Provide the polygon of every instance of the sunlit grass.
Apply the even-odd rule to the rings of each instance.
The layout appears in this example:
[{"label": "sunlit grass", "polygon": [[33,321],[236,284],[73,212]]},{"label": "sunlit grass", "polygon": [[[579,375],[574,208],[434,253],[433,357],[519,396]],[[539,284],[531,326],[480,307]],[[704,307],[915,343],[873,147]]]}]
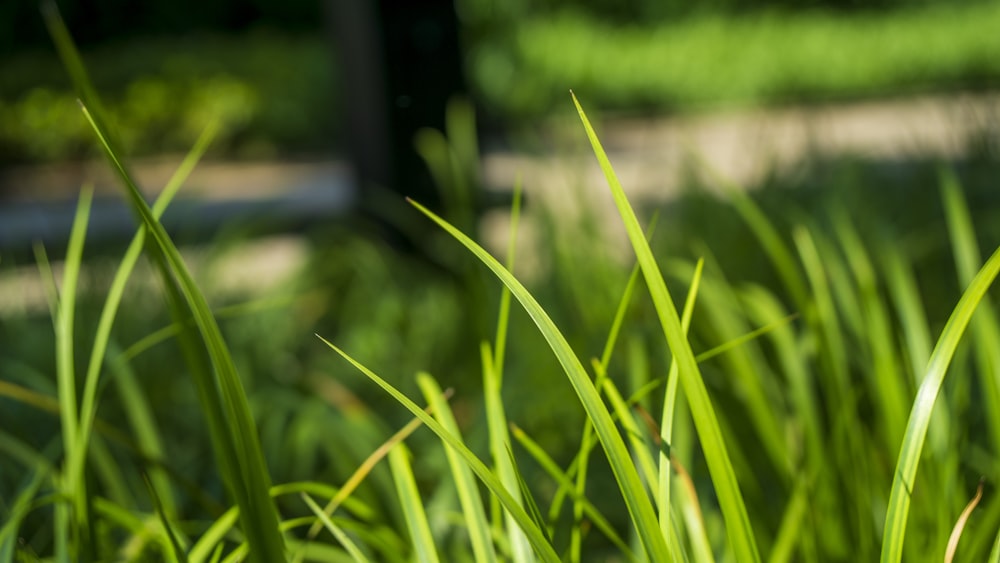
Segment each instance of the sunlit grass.
[{"label": "sunlit grass", "polygon": [[[352,346],[351,325],[322,328],[296,352],[313,351],[308,362],[286,351],[274,374],[242,359],[281,336],[272,317],[237,348],[158,218],[212,137],[210,128],[153,207],[146,205],[82,83],[83,111],[142,225],[102,286],[88,276],[85,236],[91,191],[82,190],[68,250],[60,268],[37,246],[39,278],[49,300],[48,366],[38,367],[27,358],[35,349],[0,348],[0,398],[19,413],[42,412],[50,427],[5,419],[0,431],[4,468],[0,475],[0,563],[23,560],[308,561],[581,561],[605,557],[658,561],[794,561],[1000,558],[1000,504],[992,493],[1000,417],[995,380],[997,319],[988,292],[1000,269],[1000,249],[983,263],[979,247],[986,240],[955,174],[944,172],[940,181],[941,223],[921,225],[917,234],[938,238],[948,259],[926,265],[905,238],[885,227],[872,233],[841,206],[808,215],[788,204],[787,213],[768,213],[753,194],[733,191],[714,209],[738,220],[746,232],[738,248],[756,251],[756,269],[770,272],[772,283],[745,282],[728,269],[740,250],[709,245],[700,235],[718,225],[707,219],[688,240],[691,253],[665,256],[629,201],[583,108],[574,98],[588,140],[612,192],[636,262],[630,273],[589,230],[574,231],[570,248],[544,238],[536,253],[566,252],[540,283],[523,283],[514,254],[522,201],[516,194],[504,264],[455,224],[469,221],[462,166],[438,171],[451,186],[452,218],[413,202],[415,219],[433,221],[449,238],[435,242],[434,252],[454,249],[451,292],[463,290],[468,317],[442,324],[434,308],[416,309],[417,337],[401,353],[428,362],[438,350],[431,345],[445,330],[465,352],[416,375]],[[418,280],[389,269],[383,248],[357,244],[345,258],[367,295],[351,322],[362,322],[384,302],[433,297],[433,293],[407,293]],[[172,329],[131,336],[126,347],[114,326],[127,308],[126,286],[143,253],[158,274]],[[450,145],[474,130],[471,112],[458,109],[448,132],[423,147],[426,156],[444,163],[463,152]],[[55,34],[74,76],[87,80],[67,36]],[[227,309],[236,328],[254,323],[252,304]],[[286,301],[287,311],[323,307],[308,296]],[[378,320],[376,338],[390,340],[400,325]],[[151,367],[142,361],[167,344],[173,347]],[[351,299],[340,294],[344,284],[326,290],[329,301]],[[550,420],[558,420],[560,433],[546,434]],[[169,373],[157,383],[153,367]]]}]

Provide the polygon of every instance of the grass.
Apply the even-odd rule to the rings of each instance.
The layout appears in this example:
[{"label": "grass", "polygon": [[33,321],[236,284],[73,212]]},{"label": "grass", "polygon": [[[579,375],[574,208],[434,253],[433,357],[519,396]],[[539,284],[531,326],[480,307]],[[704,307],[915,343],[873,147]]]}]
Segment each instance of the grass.
[{"label": "grass", "polygon": [[706,16],[658,26],[616,25],[571,12],[518,25],[507,43],[483,45],[474,55],[473,80],[486,101],[508,113],[531,116],[544,115],[563,106],[564,91],[571,87],[588,92],[596,104],[607,109],[669,111],[794,102],[834,101],[939,91],[996,88],[1000,71],[993,54],[1000,46],[991,30],[1000,24],[1000,10],[992,3],[973,3],[959,7],[929,6],[894,12],[847,15],[805,11],[792,13],[768,12],[738,16]]},{"label": "grass", "polygon": [[[453,191],[449,218],[413,202],[413,217],[438,224],[442,238],[426,244],[440,265],[410,264],[369,240],[315,235],[315,259],[269,308],[251,303],[227,307],[209,300],[211,280],[198,279],[157,219],[213,137],[210,127],[152,208],[141,198],[99,111],[67,35],[56,43],[84,92],[82,112],[119,178],[141,228],[106,274],[84,241],[90,193],[84,188],[66,257],[57,264],[38,247],[36,265],[48,298],[48,313],[0,316],[0,453],[0,561],[162,560],[167,561],[338,561],[827,560],[1000,559],[1000,504],[995,496],[1000,399],[994,382],[996,318],[989,290],[1000,269],[1000,249],[983,262],[980,247],[997,248],[995,195],[970,163],[958,174],[940,166],[928,190],[904,177],[907,191],[894,194],[878,177],[846,164],[820,175],[836,189],[732,191],[721,201],[702,196],[664,210],[655,233],[643,227],[578,100],[582,129],[609,183],[636,262],[631,268],[588,226],[560,224],[537,207],[523,210],[541,228],[539,259],[560,266],[531,280],[520,272],[513,242],[522,213],[519,191],[512,212],[512,237],[503,263],[455,225],[469,220]],[[427,156],[447,163],[474,125],[469,111],[454,111],[448,134],[422,147]],[[159,280],[156,300],[132,273],[141,264]],[[440,179],[458,187],[465,167],[439,169]]]}]

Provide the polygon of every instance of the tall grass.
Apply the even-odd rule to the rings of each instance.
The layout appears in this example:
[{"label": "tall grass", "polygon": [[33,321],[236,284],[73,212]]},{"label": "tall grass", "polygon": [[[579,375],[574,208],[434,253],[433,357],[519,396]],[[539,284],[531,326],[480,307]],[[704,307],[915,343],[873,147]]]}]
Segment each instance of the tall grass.
[{"label": "tall grass", "polygon": [[[210,127],[152,208],[142,198],[90,98],[82,65],[56,18],[49,21],[80,88],[85,117],[120,178],[141,226],[116,268],[95,315],[87,313],[85,239],[90,190],[82,190],[75,226],[61,271],[39,246],[36,259],[51,315],[50,373],[17,359],[29,350],[0,350],[0,398],[16,412],[43,411],[59,426],[30,428],[12,419],[1,425],[0,560],[331,561],[580,561],[610,557],[631,560],[839,560],[998,559],[1000,504],[992,493],[1000,415],[994,382],[996,318],[987,293],[1000,269],[1000,250],[982,263],[974,220],[955,175],[945,172],[940,181],[943,221],[908,239],[886,229],[870,231],[841,207],[824,214],[768,213],[754,195],[733,190],[717,208],[745,230],[739,242],[757,253],[753,266],[771,283],[745,281],[729,270],[739,251],[687,239],[697,259],[664,254],[642,226],[583,108],[574,98],[586,136],[611,189],[636,262],[630,273],[589,230],[571,230],[575,245],[541,245],[534,253],[567,252],[542,282],[523,283],[514,254],[522,208],[517,192],[505,264],[453,224],[469,224],[468,210],[453,206],[454,223],[413,201],[415,211],[437,224],[469,261],[454,257],[457,284],[483,284],[472,267],[492,272],[493,293],[472,287],[474,319],[496,318],[495,329],[453,336],[470,347],[472,361],[444,365],[476,379],[420,372],[412,386],[407,373],[348,349],[350,325],[306,345],[321,359],[301,369],[320,373],[291,383],[263,383],[219,319],[225,311],[211,306],[159,217],[212,137]],[[142,252],[160,278],[171,325],[128,348],[114,328],[125,308],[127,286]],[[423,149],[452,187],[452,203],[462,201],[462,176],[473,173],[452,144],[473,128],[470,112],[453,111],[450,135],[426,137]],[[171,378],[168,390],[188,389],[200,422],[161,417],[177,400],[157,392],[140,362],[164,338],[176,341],[169,369],[192,378]],[[947,236],[956,267],[942,269],[963,288],[932,301],[915,242],[936,229]],[[351,266],[375,268],[381,263],[359,244]],[[268,323],[246,347],[263,346],[278,333]],[[546,415],[559,416],[561,434],[546,434]],[[435,313],[424,309],[414,322],[435,328]],[[291,301],[312,310],[317,297],[306,293]],[[398,300],[408,279],[379,297]],[[656,232],[676,230],[668,218]],[[942,328],[933,311],[948,311]],[[407,395],[416,389],[427,406]]]}]

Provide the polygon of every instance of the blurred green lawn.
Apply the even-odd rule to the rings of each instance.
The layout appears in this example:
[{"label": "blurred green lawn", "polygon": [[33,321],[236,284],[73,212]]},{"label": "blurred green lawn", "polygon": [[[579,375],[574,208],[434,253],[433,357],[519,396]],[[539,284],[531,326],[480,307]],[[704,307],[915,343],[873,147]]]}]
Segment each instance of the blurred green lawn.
[{"label": "blurred green lawn", "polygon": [[[797,12],[753,12],[742,15],[708,15],[651,24],[615,24],[578,12],[541,13],[489,33],[478,33],[468,48],[467,70],[475,96],[488,112],[509,123],[535,119],[566,109],[566,91],[573,87],[597,108],[634,112],[683,112],[723,106],[811,102],[991,88],[1000,86],[1000,4],[985,2],[867,13]],[[338,93],[331,41],[317,34],[256,33],[242,35],[120,40],[85,51],[85,60],[124,137],[126,148],[133,155],[186,150],[210,114],[220,116],[224,129],[214,150],[228,157],[249,158],[328,151],[337,137]],[[88,133],[76,110],[75,97],[53,52],[17,54],[0,61],[0,162],[43,162],[85,156],[92,149]]]}]

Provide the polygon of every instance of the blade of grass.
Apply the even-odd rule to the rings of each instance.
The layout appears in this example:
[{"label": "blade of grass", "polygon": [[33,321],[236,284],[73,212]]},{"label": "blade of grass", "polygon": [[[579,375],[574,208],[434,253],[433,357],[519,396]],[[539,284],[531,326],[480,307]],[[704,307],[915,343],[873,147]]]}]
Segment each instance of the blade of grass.
[{"label": "blade of grass", "polygon": [[[658,471],[656,492],[659,511],[659,523],[661,531],[667,537],[673,526],[671,508],[671,468],[669,450],[673,440],[673,431],[679,373],[679,365],[675,356],[671,360],[663,402],[659,435],[668,451],[660,451],[658,459]],[[700,258],[696,264],[682,314],[681,325],[685,335],[689,330],[703,271],[704,261]],[[674,546],[678,552],[681,546]]]},{"label": "blade of grass", "polygon": [[786,379],[792,411],[800,418],[803,428],[801,441],[805,448],[805,456],[814,471],[818,471],[819,465],[826,463],[823,451],[823,429],[814,383],[793,330],[789,323],[794,319],[798,318],[798,314],[787,315],[784,306],[774,294],[761,286],[752,285],[742,291],[741,299],[752,322],[765,323],[776,318],[782,319],[766,325],[774,330],[768,331],[779,366]]},{"label": "blade of grass", "polygon": [[963,531],[969,518],[981,500],[983,493],[984,481],[980,479],[975,496],[970,501],[962,512],[953,529],[948,542],[944,558],[944,563],[952,563]]},{"label": "blade of grass", "polygon": [[[764,359],[758,343],[755,339],[743,340],[745,336],[753,333],[733,285],[727,280],[722,266],[706,244],[697,244],[698,254],[704,256],[712,274],[703,284],[702,295],[703,330],[712,330],[711,338],[727,342],[741,341],[739,345],[720,359],[728,380],[733,387],[742,404],[746,407],[750,422],[765,452],[782,479],[788,483],[791,470],[787,446],[787,435],[778,414],[785,411],[784,398],[780,384],[770,365]],[[702,358],[696,355],[696,361],[703,362]]]},{"label": "blade of grass", "polygon": [[800,535],[809,505],[808,490],[805,481],[801,481],[797,485],[787,505],[767,563],[785,563],[792,560],[796,544],[800,541]]},{"label": "blade of grass", "polygon": [[[600,359],[602,370],[598,372],[594,387],[600,391],[602,387],[601,379],[602,373],[606,376],[613,352],[640,274],[639,264],[634,264],[624,290],[620,298]],[[589,454],[594,445],[594,426],[587,420],[584,425],[579,452],[575,488],[576,498],[585,498],[589,464]],[[573,508],[573,525],[571,529],[569,560],[574,563],[580,561],[582,545],[582,529],[581,525],[584,508],[580,502],[575,501]],[[560,488],[550,507],[550,519],[554,520],[560,509],[563,497],[561,493],[570,493],[568,489]],[[647,239],[653,235],[658,217],[655,213],[647,229]],[[676,552],[676,545],[671,545],[669,535],[666,540],[672,552]]]},{"label": "blade of grass", "polygon": [[[109,362],[109,368],[113,375],[112,380],[117,389],[122,407],[128,420],[140,454],[150,460],[165,460],[165,449],[150,405],[137,382],[136,375],[129,364],[121,359],[116,346],[112,343],[108,346],[112,353],[112,358]],[[150,482],[162,505],[164,513],[172,519],[177,513],[168,475],[164,468],[158,465],[151,465],[147,470]]]},{"label": "blade of grass", "polygon": [[460,242],[496,274],[523,306],[536,324],[557,357],[595,427],[597,434],[606,453],[629,512],[650,557],[655,560],[668,560],[669,556],[664,539],[659,533],[653,508],[645,494],[635,466],[631,462],[627,449],[598,393],[580,361],[551,319],[534,298],[495,258],[461,232],[421,205],[411,200],[411,204],[430,218]]},{"label": "blade of grass", "polygon": [[[56,320],[56,364],[58,395],[60,406],[60,420],[63,432],[63,444],[68,466],[72,468],[74,459],[86,455],[81,449],[78,430],[79,425],[74,356],[74,326],[75,300],[85,238],[93,192],[92,187],[86,185],[81,192],[70,236],[63,274],[62,290],[58,305],[58,316]],[[71,555],[77,558],[84,557],[85,546],[89,544],[88,497],[82,475],[67,471],[61,478],[65,487],[65,492],[73,508],[71,518],[75,525],[73,536],[77,543]]]},{"label": "blade of grass", "polygon": [[397,496],[401,504],[417,561],[421,563],[437,563],[439,560],[430,527],[409,461],[409,453],[404,443],[399,443],[388,453],[388,460],[397,490]]},{"label": "blade of grass", "polygon": [[393,386],[330,342],[317,335],[320,340],[378,385],[408,410],[416,416],[447,444],[459,454],[481,481],[510,513],[529,539],[538,554],[545,562],[558,563],[559,558],[543,533],[514,499],[495,475],[464,445],[460,439],[450,433],[427,413]]},{"label": "blade of grass", "polygon": [[[96,410],[95,406],[97,387],[100,369],[103,364],[112,326],[123,296],[126,284],[142,250],[145,239],[146,230],[145,226],[141,226],[133,238],[112,280],[99,320],[85,378],[85,383],[81,406],[79,440],[85,449],[90,430]],[[218,129],[218,121],[213,121],[204,130],[191,150],[174,173],[157,199],[152,209],[153,216],[159,219],[210,144]]]},{"label": "blade of grass", "polygon": [[[488,343],[483,342],[480,347],[483,378],[484,405],[488,429],[490,450],[496,474],[510,495],[520,506],[524,507],[524,500],[521,495],[514,465],[507,453],[510,446],[510,438],[507,431],[508,425],[501,395],[501,383],[494,369],[494,359]],[[517,525],[510,513],[505,514],[506,532],[511,549],[512,561],[531,563],[534,559],[530,544],[522,531]]]},{"label": "blade of grass", "polygon": [[910,397],[903,378],[896,368],[903,364],[897,357],[888,316],[883,299],[877,288],[876,275],[870,259],[857,231],[844,208],[838,208],[834,217],[835,229],[851,269],[861,305],[861,320],[866,326],[859,332],[867,341],[871,362],[869,383],[879,405],[877,410],[882,420],[879,426],[885,434],[885,443],[891,449],[898,447],[903,433],[903,422]]},{"label": "blade of grass", "polygon": [[355,561],[359,563],[367,563],[369,560],[358,547],[341,528],[337,526],[309,495],[303,492],[300,496],[310,509],[337,540],[348,552]]},{"label": "blade of grass", "polygon": [[937,342],[911,410],[906,430],[895,469],[887,511],[881,558],[882,563],[898,563],[901,558],[911,498],[911,493],[935,401],[940,390],[955,350],[975,311],[1000,270],[1000,248],[998,248],[974,278],[954,309]]},{"label": "blade of grass", "polygon": [[[490,536],[490,527],[477,485],[470,469],[462,460],[453,448],[444,447],[462,510],[475,561],[483,563],[495,563],[498,559]],[[429,374],[423,373],[417,375],[417,382],[440,425],[458,439],[460,435],[460,431],[451,409],[447,402],[443,400],[441,391],[437,383]]]},{"label": "blade of grass", "polygon": [[[69,458],[67,474],[81,476],[88,442],[96,413],[96,398],[101,367],[103,365],[112,327],[123,296],[126,284],[143,248],[146,230],[144,226],[140,226],[129,246],[113,278],[98,322],[84,383],[80,412],[80,422],[77,439],[79,446],[76,451],[76,455]],[[202,133],[192,149],[164,188],[153,207],[153,216],[159,219],[210,143],[219,127],[214,120]],[[174,514],[173,499],[165,495],[163,506],[169,516]],[[170,490],[160,486],[159,490],[164,493]]]},{"label": "blade of grass", "polygon": [[[573,99],[593,149],[608,182],[632,245],[640,264],[667,342],[679,365],[679,376],[687,398],[721,508],[726,522],[726,527],[735,559],[752,563],[760,560],[751,524],[712,404],[698,367],[661,273],[632,208],[599,140],[574,94]],[[654,531],[639,529],[648,550],[652,538],[645,537]],[[658,542],[663,542],[657,522],[655,532]]]},{"label": "blade of grass", "polygon": [[[154,236],[156,244],[146,245],[165,282],[170,309],[176,320],[185,318],[180,296],[182,292],[198,321],[204,339],[200,344],[185,331],[181,338],[182,350],[194,373],[204,412],[207,416],[215,452],[227,489],[246,509],[241,514],[255,548],[250,556],[268,561],[284,560],[283,540],[277,528],[277,513],[267,494],[269,480],[242,387],[210,312],[166,234],[157,222],[114,151],[97,95],[91,85],[85,69],[53,2],[48,2],[43,9],[46,23],[62,59],[82,100],[83,111],[114,167],[123,180],[134,207]],[[205,358],[205,347],[218,377],[215,383]],[[168,261],[181,279],[180,289],[166,266]],[[88,106],[94,109],[95,115],[88,110]]]},{"label": "blade of grass", "polygon": [[[510,290],[504,287],[501,294],[495,342],[495,354],[494,371],[502,384],[504,369],[503,371],[510,311],[511,299]],[[513,272],[516,252],[517,233],[519,220],[523,188],[520,177],[515,180],[513,201],[511,208],[511,215],[509,227],[510,231],[508,242],[506,268]]]},{"label": "blade of grass", "polygon": [[[595,526],[600,531],[615,545],[628,560],[636,560],[635,555],[624,540],[619,536],[610,523],[586,497],[577,494],[574,485],[551,457],[533,440],[521,429],[512,423],[511,430],[513,436],[548,474],[553,479],[565,490],[569,492],[574,501],[580,505],[582,510]],[[575,523],[574,528],[579,527],[580,523]]]},{"label": "blade of grass", "polygon": [[[970,326],[971,336],[976,344],[974,352],[984,408],[984,418],[994,451],[1000,451],[1000,384],[996,375],[1000,370],[1000,348],[996,344],[1000,339],[1000,325],[991,300],[985,294],[978,306],[982,313],[974,317]],[[941,171],[941,195],[946,213],[948,228],[960,284],[967,287],[982,262],[980,251],[971,217],[957,178],[952,171],[946,169]]]},{"label": "blade of grass", "polygon": [[[905,262],[902,254],[897,245],[889,243],[882,243],[878,254],[885,271],[887,282],[890,289],[889,294],[893,302],[905,343],[904,348],[908,358],[913,380],[913,390],[920,383],[919,379],[923,369],[927,366],[931,354],[932,340],[928,319],[920,294],[912,267]],[[948,402],[941,402],[936,405],[928,437],[931,450],[939,461],[956,458],[947,454],[952,451],[949,441],[951,418]]]},{"label": "blade of grass", "polygon": [[33,251],[36,265],[39,271],[40,280],[45,291],[46,299],[53,325],[54,330],[58,331],[58,322],[59,292],[51,265],[44,247],[41,243],[33,243]]},{"label": "blade of grass", "polygon": [[[212,436],[215,452],[228,490],[245,509],[241,512],[244,525],[254,547],[250,557],[270,562],[284,560],[283,539],[278,529],[277,513],[267,494],[269,478],[243,389],[230,357],[209,310],[171,241],[157,221],[112,148],[111,138],[105,127],[99,100],[90,84],[86,71],[54,4],[49,2],[44,6],[45,21],[67,69],[83,101],[81,105],[105,152],[122,179],[135,210],[152,233],[156,243],[147,246],[165,282],[172,313],[182,318],[179,293],[183,294],[196,319],[209,357],[216,372],[217,382],[213,382],[211,372],[203,366],[204,351],[191,337],[183,336],[182,349],[192,367]],[[166,266],[167,261],[180,279],[180,292]],[[94,108],[96,116],[88,110],[88,106]]]},{"label": "blade of grass", "polygon": [[[326,515],[331,516],[340,504],[346,501],[350,496],[371,472],[374,467],[398,444],[402,442],[422,425],[423,421],[419,417],[412,420],[383,443],[362,462],[358,468],[347,480],[341,488],[331,499],[324,509]],[[311,527],[307,536],[309,540],[314,539],[321,529],[322,522],[318,522]],[[445,403],[451,394],[451,389],[439,395],[440,402]],[[423,411],[429,415],[435,411],[432,403]]]},{"label": "blade of grass", "polygon": [[18,543],[18,529],[26,515],[30,512],[32,503],[45,478],[49,475],[50,469],[45,463],[40,463],[35,466],[31,477],[15,498],[6,516],[6,521],[0,528],[0,563],[14,563],[15,548]]},{"label": "blade of grass", "polygon": [[110,144],[102,129],[83,105],[83,111],[113,167],[122,181],[132,208],[141,218],[177,280],[181,292],[194,318],[215,373],[215,382],[206,382],[219,387],[221,402],[202,406],[206,409],[219,410],[213,417],[218,421],[225,420],[224,433],[235,456],[230,463],[234,463],[238,468],[229,467],[227,480],[241,509],[241,519],[251,546],[250,555],[254,560],[276,562],[285,560],[284,540],[278,528],[278,517],[276,509],[268,494],[270,479],[253,418],[243,385],[217,323],[203,295],[197,286],[178,250],[147,204]]},{"label": "blade of grass", "polygon": [[777,272],[799,310],[803,310],[810,301],[806,283],[801,270],[788,244],[782,238],[777,228],[764,212],[744,190],[725,180],[711,168],[704,165],[704,169],[726,188],[727,195],[737,211],[750,228]]},{"label": "blade of grass", "polygon": [[545,521],[527,483],[522,476],[512,449],[508,447],[508,456],[514,469],[516,479],[517,479],[521,497],[528,513],[532,518],[538,528],[547,534],[545,535],[551,543],[552,535],[545,525]]},{"label": "blade of grass", "polygon": [[169,545],[172,550],[170,554],[173,560],[187,563],[186,553],[180,541],[175,532],[169,516],[165,512],[160,498],[152,482],[147,474],[143,471],[142,475],[153,503],[154,510],[158,516],[165,533],[169,540]]}]

